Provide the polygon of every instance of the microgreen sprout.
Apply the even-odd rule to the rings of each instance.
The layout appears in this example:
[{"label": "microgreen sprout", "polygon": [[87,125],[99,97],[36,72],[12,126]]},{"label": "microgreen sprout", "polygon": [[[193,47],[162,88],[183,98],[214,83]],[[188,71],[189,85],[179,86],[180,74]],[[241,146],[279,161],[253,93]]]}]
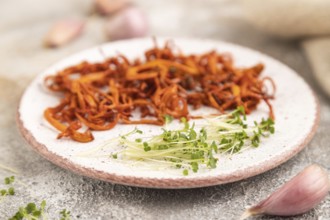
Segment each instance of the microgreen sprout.
[{"label": "microgreen sprout", "polygon": [[173,121],[173,117],[170,115],[164,115],[165,124],[168,124],[172,122]]},{"label": "microgreen sprout", "polygon": [[[38,208],[36,204],[32,202],[33,203],[29,203],[25,206],[21,207],[19,207],[18,211],[8,220],[46,220],[48,219],[47,214],[45,211],[46,206],[46,202],[47,201],[43,200]],[[14,187],[10,187],[7,189],[0,189],[0,202],[4,197],[8,196],[12,196],[15,195],[15,191]],[[4,178],[4,184],[10,186],[8,185],[13,185],[14,181],[16,184],[16,182],[24,186],[26,186],[25,184],[17,180],[15,180],[15,176],[12,176]],[[64,209],[60,212],[60,216],[59,220],[71,220],[70,213],[71,212]]]},{"label": "microgreen sprout", "polygon": [[[162,128],[162,133],[149,138],[135,137],[133,139],[129,137],[134,134],[142,134],[137,128],[127,134],[119,136],[119,144],[124,148],[112,154],[112,158],[124,160],[129,159],[139,161],[147,161],[170,165],[173,167],[182,169],[185,176],[189,174],[189,170],[196,173],[201,167],[216,168],[219,154],[234,154],[240,152],[243,148],[254,147],[258,147],[263,136],[267,137],[275,132],[274,123],[271,119],[262,119],[260,123],[255,122],[254,126],[248,126],[246,122],[246,115],[243,107],[239,107],[230,113],[210,118],[205,118],[207,123],[202,127],[197,128],[194,123],[190,124],[186,118],[181,118],[182,128],[175,130],[170,130],[165,127]],[[169,116],[165,116],[165,123],[173,120]]]},{"label": "microgreen sprout", "polygon": [[47,216],[45,212],[46,203],[47,202],[43,200],[41,203],[39,209],[35,203],[29,203],[24,207],[20,207],[13,217],[9,218],[9,220],[21,220],[26,219],[33,220],[37,220],[41,219],[46,220],[47,218]]},{"label": "microgreen sprout", "polygon": [[[6,197],[7,196],[11,196],[15,195],[15,189],[12,187],[7,188],[9,189],[0,189],[0,201]],[[12,185],[14,183],[15,179],[15,177],[13,176],[9,176],[11,177],[6,177],[4,180],[4,184],[7,185]]]},{"label": "microgreen sprout", "polygon": [[63,209],[60,213],[61,217],[60,220],[71,220],[70,211],[68,211],[65,209]]},{"label": "microgreen sprout", "polygon": [[[47,220],[48,218],[48,216],[46,210],[46,202],[44,199],[40,204],[39,208],[36,204],[37,203],[29,203],[25,206],[19,208],[18,211],[8,220]],[[70,211],[68,211],[65,209],[59,212],[60,216],[59,220],[71,220],[71,218]]]},{"label": "microgreen sprout", "polygon": [[9,195],[14,195],[15,193],[15,191],[13,187],[10,187],[10,189],[9,187],[7,191]]},{"label": "microgreen sprout", "polygon": [[6,177],[4,180],[5,184],[7,185],[11,184],[15,181],[15,177],[13,176],[9,176],[11,177]]}]

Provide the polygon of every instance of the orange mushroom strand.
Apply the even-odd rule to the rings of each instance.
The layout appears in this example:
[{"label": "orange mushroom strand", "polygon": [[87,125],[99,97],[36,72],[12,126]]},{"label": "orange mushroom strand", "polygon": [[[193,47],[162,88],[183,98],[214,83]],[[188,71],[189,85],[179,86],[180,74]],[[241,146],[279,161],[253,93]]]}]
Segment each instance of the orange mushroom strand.
[{"label": "orange mushroom strand", "polygon": [[[145,52],[145,61],[136,60],[131,62],[123,55],[111,57],[99,63],[84,62],[67,68],[54,75],[46,77],[45,84],[53,92],[62,93],[64,97],[57,106],[45,110],[44,117],[50,124],[60,132],[59,138],[68,137],[79,142],[88,142],[94,140],[91,130],[110,130],[119,123],[124,124],[146,124],[161,125],[165,124],[164,115],[170,115],[175,118],[200,118],[200,115],[190,115],[189,106],[195,109],[205,106],[215,108],[221,113],[243,105],[247,114],[255,110],[260,102],[264,101],[269,108],[269,117],[274,119],[273,109],[270,100],[274,99],[275,83],[270,77],[260,77],[264,65],[260,64],[247,68],[238,68],[234,66],[231,56],[213,51],[203,54],[185,55],[181,53],[174,53],[173,45],[167,42],[163,48],[155,47]],[[133,119],[133,113],[139,113],[141,118]],[[80,132],[81,128],[86,128],[86,132]]]}]

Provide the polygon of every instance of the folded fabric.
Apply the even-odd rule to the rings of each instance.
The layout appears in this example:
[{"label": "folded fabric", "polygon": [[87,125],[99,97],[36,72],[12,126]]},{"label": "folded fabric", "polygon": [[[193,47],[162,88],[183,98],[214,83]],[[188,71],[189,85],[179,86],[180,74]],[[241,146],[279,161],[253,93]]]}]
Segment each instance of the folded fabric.
[{"label": "folded fabric", "polygon": [[301,38],[305,36],[313,36],[330,34],[330,0],[250,0],[241,0],[244,15],[247,20],[260,29],[273,35],[288,38]]},{"label": "folded fabric", "polygon": [[330,0],[274,0],[241,0],[241,4],[246,20],[263,31],[276,36],[289,39],[299,38],[301,40],[303,48],[313,70],[315,78],[326,93],[330,96]]},{"label": "folded fabric", "polygon": [[313,69],[313,72],[315,76],[315,78],[319,83],[319,84],[326,93],[330,96],[330,37],[325,37],[323,38],[313,38],[308,40],[304,40],[302,44],[303,47],[307,57],[308,58]]}]

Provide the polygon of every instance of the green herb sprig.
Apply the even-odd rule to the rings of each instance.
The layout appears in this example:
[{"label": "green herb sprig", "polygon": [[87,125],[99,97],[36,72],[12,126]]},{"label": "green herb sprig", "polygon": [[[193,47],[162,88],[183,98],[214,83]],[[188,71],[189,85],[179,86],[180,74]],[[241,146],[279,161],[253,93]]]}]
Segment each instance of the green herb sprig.
[{"label": "green herb sprig", "polygon": [[4,183],[7,185],[8,185],[12,184],[15,180],[15,176],[9,176],[11,177],[7,177],[4,179]]},{"label": "green herb sprig", "polygon": [[253,126],[249,127],[245,122],[246,120],[246,116],[243,107],[238,107],[237,109],[228,115],[225,115],[214,118],[208,119],[208,127],[209,138],[215,140],[218,144],[218,148],[219,152],[224,153],[228,153],[232,154],[240,152],[243,148],[252,147],[258,147],[260,143],[262,137],[267,137],[275,132],[274,122],[271,118],[266,119],[262,119],[259,123],[255,121]]},{"label": "green herb sprig", "polygon": [[11,220],[21,220],[25,219],[32,220],[37,220],[41,219],[44,220],[48,219],[46,214],[45,211],[46,206],[46,202],[44,199],[41,203],[39,209],[35,203],[29,203],[24,207],[20,207],[18,211],[15,214],[15,215],[8,219]]},{"label": "green herb sprig", "polygon": [[[181,168],[184,176],[188,175],[190,170],[193,172],[198,172],[199,168],[203,166],[211,169],[217,167],[218,159],[215,155],[224,154],[232,155],[250,147],[258,147],[262,139],[275,132],[274,122],[270,119],[262,119],[259,123],[254,121],[254,126],[249,126],[246,122],[246,115],[243,107],[239,107],[230,113],[214,117],[205,118],[207,123],[201,128],[196,128],[194,123],[190,124],[185,118],[181,119],[182,128],[177,130],[170,130],[166,127],[162,128],[162,133],[146,139],[141,137],[134,139],[130,138],[131,135],[141,133],[137,128],[116,140],[122,145],[123,149],[113,153],[111,158],[122,160],[126,160],[145,161],[169,165],[177,168]],[[172,120],[169,116],[165,116],[167,124]]]},{"label": "green herb sprig", "polygon": [[60,213],[61,217],[60,220],[71,220],[71,218],[70,211],[68,211],[65,209],[63,209]]},{"label": "green herb sprig", "polygon": [[[19,210],[8,220],[48,220],[48,216],[46,210],[46,202],[47,201],[43,200],[40,205],[39,207],[34,203],[29,203],[25,206],[24,207],[20,207]],[[60,216],[59,220],[71,220],[71,218],[70,211],[68,211],[65,209],[59,212]]]},{"label": "green herb sprig", "polygon": [[[46,211],[46,202],[47,201],[43,200],[40,205],[39,207],[34,203],[32,202],[27,204],[26,206],[22,207],[21,206],[15,214],[15,215],[8,219],[11,220],[25,220],[23,219],[32,220],[48,220],[48,215]],[[71,216],[70,211],[68,211],[65,209],[64,209],[59,213],[60,215],[60,220],[71,220]]]},{"label": "green herb sprig", "polygon": [[[11,196],[15,195],[15,191],[14,187],[10,187],[6,189],[0,189],[0,201],[6,197],[7,196]],[[11,177],[6,177],[4,180],[4,184],[7,185],[12,185],[14,183],[15,179],[15,177],[13,176],[9,176]]]},{"label": "green herb sprig", "polygon": [[[20,206],[18,210],[11,218],[10,216],[9,220],[46,220],[48,219],[47,214],[45,210],[46,206],[46,202],[47,201],[43,200],[40,205],[39,207],[34,203],[29,203],[25,206],[21,207]],[[7,189],[0,189],[0,202],[4,197],[8,196],[11,196],[15,195],[15,191],[13,186],[12,188],[12,186]],[[14,182],[20,183],[24,186],[26,186],[25,184],[17,180],[16,180],[15,176],[10,176],[3,179],[5,185],[13,185]],[[63,209],[59,214],[60,214],[60,216],[59,220],[71,220],[70,212],[65,209]]]}]

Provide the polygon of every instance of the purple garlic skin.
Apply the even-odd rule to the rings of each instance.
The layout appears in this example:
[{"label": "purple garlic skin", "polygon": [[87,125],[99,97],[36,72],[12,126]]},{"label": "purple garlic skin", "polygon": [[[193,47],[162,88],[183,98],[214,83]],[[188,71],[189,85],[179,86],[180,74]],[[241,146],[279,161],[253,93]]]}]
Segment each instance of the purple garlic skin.
[{"label": "purple garlic skin", "polygon": [[148,23],[147,19],[145,15],[139,8],[135,7],[128,7],[110,17],[106,23],[105,30],[107,37],[111,40],[127,39],[132,38],[141,37],[145,36],[148,32]]},{"label": "purple garlic skin", "polygon": [[256,205],[248,209],[247,211],[250,215],[265,214],[283,216],[291,216],[301,214],[306,212],[310,210],[319,204],[327,195],[330,189],[330,181],[327,173],[324,169],[317,165],[311,165],[306,168],[296,176],[272,194],[267,198]]}]

